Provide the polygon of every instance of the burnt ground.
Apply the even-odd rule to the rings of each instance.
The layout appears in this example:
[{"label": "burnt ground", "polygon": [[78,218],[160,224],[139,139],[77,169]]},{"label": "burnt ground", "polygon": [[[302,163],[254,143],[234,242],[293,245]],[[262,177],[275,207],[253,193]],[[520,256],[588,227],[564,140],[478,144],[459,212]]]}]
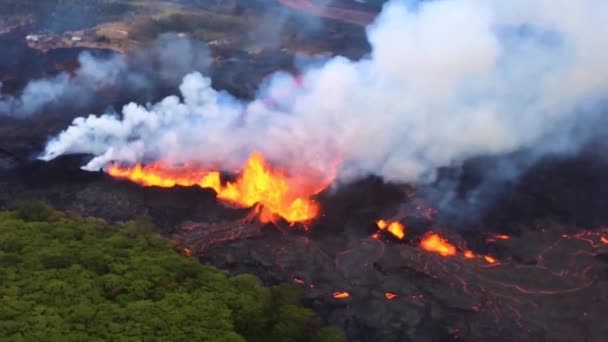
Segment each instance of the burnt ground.
[{"label": "burnt ground", "polygon": [[[283,223],[263,226],[247,218],[249,210],[228,207],[216,201],[213,191],[191,188],[145,188],[98,173],[80,171],[88,156],[66,156],[45,164],[34,158],[49,137],[65,127],[83,108],[53,107],[44,114],[25,120],[0,118],[0,208],[12,208],[29,198],[43,199],[58,208],[115,221],[129,220],[142,215],[149,216],[167,236],[179,241],[202,261],[233,273],[248,272],[258,275],[267,284],[289,281],[305,287],[306,301],[329,323],[342,327],[351,341],[603,341],[608,332],[604,319],[608,313],[608,242],[608,212],[604,209],[608,194],[608,164],[598,151],[605,151],[605,143],[573,156],[540,160],[515,181],[506,179],[495,184],[496,191],[482,208],[471,210],[467,203],[456,199],[438,206],[426,194],[433,191],[386,183],[373,178],[322,193],[318,198],[324,215],[308,227],[290,227]],[[288,66],[292,62],[289,56],[271,53],[259,58],[245,54],[232,54],[212,71],[215,84],[246,97],[253,91],[258,80],[274,69]],[[7,65],[3,78],[16,90],[28,79],[60,70],[77,55],[64,51],[53,56],[37,55],[19,65],[22,75]],[[101,112],[110,103],[117,107],[128,100],[151,101],[171,91],[162,87],[146,94],[131,94],[118,91],[100,95],[99,100],[87,106],[86,112]],[[439,233],[459,248],[456,256],[446,257],[424,251],[419,246],[419,240],[429,229]],[[371,237],[376,231],[374,221],[380,218],[401,220],[408,229],[404,241],[382,233],[377,240]],[[458,181],[464,193],[472,191],[482,178],[475,165],[500,162],[484,160],[467,163]],[[27,68],[40,58],[48,60],[45,68]],[[464,257],[464,249],[472,249],[477,256],[471,260]],[[334,298],[335,293],[348,293],[347,298]],[[496,259],[494,264],[487,263],[486,254]],[[507,234],[509,239],[498,238],[496,234]]]}]

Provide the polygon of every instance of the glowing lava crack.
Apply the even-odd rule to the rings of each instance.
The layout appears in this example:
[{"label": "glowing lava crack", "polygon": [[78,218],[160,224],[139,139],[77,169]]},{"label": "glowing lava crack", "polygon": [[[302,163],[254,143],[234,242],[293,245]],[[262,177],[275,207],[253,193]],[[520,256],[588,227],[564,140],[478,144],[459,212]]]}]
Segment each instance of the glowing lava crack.
[{"label": "glowing lava crack", "polygon": [[279,216],[291,223],[311,221],[319,215],[319,205],[309,197],[318,193],[327,187],[331,180],[311,185],[308,178],[293,178],[286,176],[283,172],[271,168],[259,152],[253,152],[236,181],[222,184],[220,171],[210,171],[188,166],[179,168],[170,167],[160,162],[143,166],[139,164],[126,168],[115,164],[108,167],[105,171],[113,177],[124,179],[146,186],[168,187],[181,186],[196,186],[213,189],[219,199],[241,207],[251,207],[256,206],[256,212],[263,223],[272,222]]}]

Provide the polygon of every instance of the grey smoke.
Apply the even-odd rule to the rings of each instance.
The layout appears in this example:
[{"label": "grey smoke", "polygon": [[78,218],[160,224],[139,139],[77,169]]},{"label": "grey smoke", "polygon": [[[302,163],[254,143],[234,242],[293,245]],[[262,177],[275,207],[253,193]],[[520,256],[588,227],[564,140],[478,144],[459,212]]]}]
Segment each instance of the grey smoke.
[{"label": "grey smoke", "polygon": [[48,143],[40,159],[50,160],[62,154],[85,153],[95,156],[84,168],[88,170],[99,170],[111,162],[132,163],[161,160],[167,163],[194,162],[233,170],[241,165],[252,150],[260,150],[274,163],[295,173],[305,169],[324,173],[340,159],[339,181],[348,181],[371,174],[378,175],[389,181],[423,183],[435,181],[437,168],[460,165],[469,158],[487,155],[501,155],[531,148],[535,155],[573,151],[595,133],[594,124],[600,115],[596,106],[608,93],[608,70],[602,66],[608,58],[608,36],[597,33],[608,16],[608,2],[597,0],[515,0],[511,1],[437,0],[411,6],[411,1],[393,0],[386,5],[374,24],[367,29],[372,51],[369,57],[356,62],[338,56],[302,71],[301,87],[287,74],[277,73],[259,94],[265,94],[252,102],[245,102],[211,88],[210,80],[197,72],[185,76],[180,87],[181,97],[171,96],[154,105],[144,106],[132,103],[124,107],[121,114],[91,115],[76,119],[72,125]]},{"label": "grey smoke", "polygon": [[178,85],[182,78],[187,74],[193,71],[208,72],[212,58],[208,47],[205,42],[186,38],[174,33],[167,33],[158,37],[154,43],[150,48],[135,52],[130,64],[140,67],[148,68],[155,73],[160,80],[171,85]]},{"label": "grey smoke", "polygon": [[[133,57],[117,54],[103,57],[95,56],[88,52],[81,53],[78,58],[79,67],[73,74],[61,73],[56,76],[30,81],[17,96],[3,94],[0,86],[0,115],[6,115],[20,117],[27,117],[41,112],[50,105],[57,105],[68,101],[73,107],[79,104],[84,107],[95,98],[95,94],[99,91],[120,86],[126,89],[144,91],[152,84],[152,77],[159,78],[161,82],[168,84],[178,84],[182,77],[193,70],[206,71],[210,64],[211,59],[208,48],[204,43],[192,41],[186,38],[178,37],[174,34],[167,34],[158,38],[148,49],[136,52]],[[133,68],[133,64],[137,64],[137,68]]]},{"label": "grey smoke", "polygon": [[[298,9],[292,8],[286,3],[291,2],[297,4],[301,2],[289,0],[284,3],[279,2],[275,3],[267,3],[263,6],[267,8],[258,21],[257,25],[248,35],[249,39],[256,42],[256,45],[260,44],[267,48],[277,48],[288,44],[292,44],[307,37],[310,39],[321,32],[327,23],[324,19],[316,15],[308,9]],[[331,4],[331,0],[314,0],[310,2],[317,12],[322,11]],[[308,1],[301,1],[305,3]]]},{"label": "grey smoke", "polygon": [[[31,81],[25,87],[19,97],[7,96],[0,97],[0,112],[21,116],[33,115],[43,109],[46,105],[68,99],[72,101],[81,101],[85,100],[80,95],[88,96],[93,91],[116,83],[121,75],[127,71],[127,65],[123,58],[118,55],[105,59],[95,58],[89,52],[84,52],[78,57],[80,67],[73,76],[63,73],[53,77]],[[137,81],[133,79],[128,81]]]}]

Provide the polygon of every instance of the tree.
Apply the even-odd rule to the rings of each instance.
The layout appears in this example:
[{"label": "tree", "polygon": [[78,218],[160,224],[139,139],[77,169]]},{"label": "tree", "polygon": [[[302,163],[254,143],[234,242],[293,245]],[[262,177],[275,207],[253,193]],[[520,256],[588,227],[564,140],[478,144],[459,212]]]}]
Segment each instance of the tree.
[{"label": "tree", "polygon": [[304,341],[308,340],[325,341],[336,336],[335,331],[320,329],[319,319],[311,310],[300,307],[301,290],[286,284],[270,288],[264,286],[256,276],[244,274],[232,277],[176,252],[156,231],[149,221],[143,218],[120,225],[110,225],[102,220],[68,215],[58,212],[41,202],[29,202],[14,212],[0,212],[0,335],[10,340],[81,341],[129,340],[216,341],[232,342],[255,341]]},{"label": "tree", "polygon": [[38,200],[31,200],[20,205],[17,210],[17,216],[21,219],[27,221],[47,221],[53,212],[52,208],[43,202]]}]

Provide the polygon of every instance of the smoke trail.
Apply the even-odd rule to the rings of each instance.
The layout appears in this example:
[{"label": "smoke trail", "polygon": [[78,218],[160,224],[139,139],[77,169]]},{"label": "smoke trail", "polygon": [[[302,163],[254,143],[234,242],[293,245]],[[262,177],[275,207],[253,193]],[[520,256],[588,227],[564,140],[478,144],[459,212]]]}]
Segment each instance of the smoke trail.
[{"label": "smoke trail", "polygon": [[408,1],[393,0],[386,5],[374,24],[368,28],[368,38],[373,50],[369,58],[355,61],[337,57],[302,71],[301,84],[279,72],[261,90],[257,100],[246,103],[211,88],[210,80],[197,73],[187,74],[180,87],[182,98],[171,96],[154,105],[142,106],[132,103],[124,107],[121,115],[113,113],[77,118],[70,127],[49,142],[41,157],[45,161],[68,153],[87,153],[95,156],[84,168],[96,171],[112,161],[130,163],[160,160],[167,162],[196,162],[231,169],[238,167],[253,149],[261,150],[273,162],[293,172],[306,168],[322,172],[340,159],[340,180],[346,181],[373,173],[390,181],[409,182],[428,182],[434,180],[438,167],[458,165],[470,157],[507,154],[525,148],[533,149],[537,155],[573,150],[594,133],[593,126],[598,116],[597,103],[608,93],[608,70],[601,66],[608,56],[608,37],[597,32],[608,15],[608,3],[598,0],[522,0],[508,1],[439,0],[408,6]]},{"label": "smoke trail", "polygon": [[94,89],[99,88],[116,83],[120,75],[127,71],[127,66],[123,58],[117,55],[104,59],[93,57],[89,52],[84,52],[78,57],[80,67],[74,76],[65,73],[49,78],[31,81],[25,87],[19,97],[7,96],[0,97],[0,113],[10,114],[18,116],[26,116],[34,114],[43,109],[46,105],[64,100],[68,98],[72,101],[82,101],[86,99],[80,95],[89,96]]},{"label": "smoke trail", "polygon": [[18,117],[27,117],[41,112],[49,106],[69,102],[72,107],[84,107],[94,99],[96,92],[118,87],[142,92],[151,86],[153,76],[168,84],[178,84],[182,77],[193,70],[206,71],[211,60],[208,48],[205,44],[177,37],[173,34],[167,34],[160,37],[147,49],[137,52],[129,59],[123,55],[115,54],[108,57],[97,57],[88,52],[84,52],[79,55],[78,60],[80,65],[73,75],[66,73],[61,73],[57,76],[30,81],[18,96],[2,94],[0,85],[0,115],[8,115]]}]

